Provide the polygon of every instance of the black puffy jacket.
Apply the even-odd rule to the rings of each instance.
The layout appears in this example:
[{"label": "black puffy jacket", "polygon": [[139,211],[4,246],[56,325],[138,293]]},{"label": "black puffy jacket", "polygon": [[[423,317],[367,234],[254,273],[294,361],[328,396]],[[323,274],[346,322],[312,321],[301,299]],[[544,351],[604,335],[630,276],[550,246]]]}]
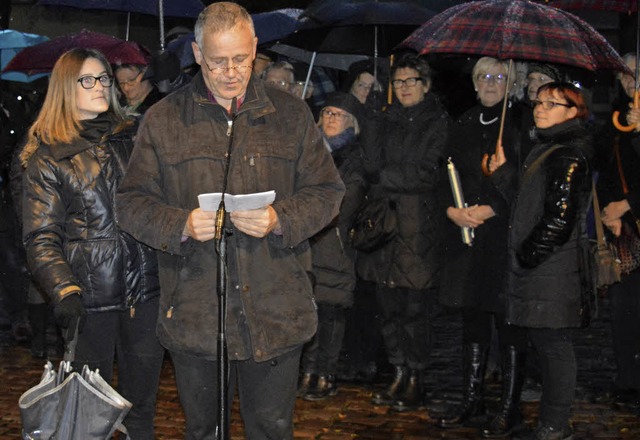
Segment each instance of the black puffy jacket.
[{"label": "black puffy jacket", "polygon": [[[586,238],[586,213],[589,208],[592,172],[590,161],[593,154],[590,136],[579,120],[573,120],[542,130],[537,130],[540,141],[532,150],[526,159],[517,194],[513,206],[510,222],[508,252],[509,261],[506,294],[507,299],[506,310],[508,322],[520,326],[536,328],[551,328],[580,327],[583,323],[585,289],[581,272],[582,244]],[[500,168],[491,178],[500,177]]]},{"label": "black puffy jacket", "polygon": [[159,294],[156,252],[120,230],[116,222],[115,199],[116,190],[123,177],[132,148],[136,125],[130,121],[120,121],[113,114],[105,113],[90,121],[84,121],[80,138],[70,144],[47,145],[42,143],[33,149],[25,148],[21,155],[21,162],[25,168],[23,178],[23,232],[29,267],[35,280],[53,301],[58,301],[79,287],[86,309],[90,312],[118,310],[134,307],[137,302],[144,302]]}]

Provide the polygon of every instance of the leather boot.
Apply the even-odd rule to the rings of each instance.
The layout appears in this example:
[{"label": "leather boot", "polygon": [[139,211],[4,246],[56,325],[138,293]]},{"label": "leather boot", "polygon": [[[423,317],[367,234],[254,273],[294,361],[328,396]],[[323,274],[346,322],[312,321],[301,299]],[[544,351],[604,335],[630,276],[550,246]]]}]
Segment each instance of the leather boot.
[{"label": "leather boot", "polygon": [[28,304],[27,308],[29,320],[32,331],[32,335],[30,351],[33,357],[38,358],[47,358],[47,341],[46,337],[47,325],[48,305],[43,303],[44,304]]},{"label": "leather boot", "polygon": [[308,372],[303,372],[299,379],[297,391],[297,396],[304,396],[307,392],[317,381],[317,376],[312,373]]},{"label": "leather boot", "polygon": [[417,410],[423,405],[424,401],[423,376],[422,370],[410,370],[405,389],[395,401],[392,406],[392,410],[396,412],[403,412]]},{"label": "leather boot", "polygon": [[525,360],[526,356],[525,352],[519,351],[513,346],[507,346],[502,353],[502,392],[500,410],[497,414],[482,431],[483,438],[499,438],[510,437],[514,428],[520,425],[523,419],[519,409],[520,396],[524,379]]},{"label": "leather boot", "polygon": [[303,397],[303,399],[309,401],[318,401],[337,394],[337,387],[336,382],[335,375],[319,375],[317,381],[315,385],[308,389],[307,393]]},{"label": "leather boot", "polygon": [[484,412],[483,385],[487,362],[488,347],[475,343],[464,345],[463,352],[464,384],[464,395],[461,404],[454,408],[454,410],[437,421],[437,425],[442,428],[451,428],[463,426],[469,419]]},{"label": "leather boot", "polygon": [[394,376],[391,382],[385,390],[381,392],[377,392],[373,394],[371,402],[375,405],[392,405],[399,395],[403,392],[407,382],[408,372],[408,368],[405,366],[396,366],[394,368]]}]

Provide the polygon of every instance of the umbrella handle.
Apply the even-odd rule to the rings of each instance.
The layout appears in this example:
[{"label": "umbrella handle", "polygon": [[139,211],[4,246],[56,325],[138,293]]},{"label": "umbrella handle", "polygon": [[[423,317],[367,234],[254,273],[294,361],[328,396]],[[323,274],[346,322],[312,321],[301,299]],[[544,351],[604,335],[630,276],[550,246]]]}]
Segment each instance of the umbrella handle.
[{"label": "umbrella handle", "polygon": [[489,169],[489,157],[488,153],[485,153],[482,159],[481,166],[482,171],[485,176],[489,176],[494,173]]},{"label": "umbrella handle", "polygon": [[[612,123],[616,129],[622,132],[630,132],[639,127],[638,124],[626,126],[622,125],[619,121],[619,117],[620,113],[619,111],[615,111],[612,116]],[[634,92],[634,96],[633,109],[637,109],[640,108],[640,90],[636,89]]]}]

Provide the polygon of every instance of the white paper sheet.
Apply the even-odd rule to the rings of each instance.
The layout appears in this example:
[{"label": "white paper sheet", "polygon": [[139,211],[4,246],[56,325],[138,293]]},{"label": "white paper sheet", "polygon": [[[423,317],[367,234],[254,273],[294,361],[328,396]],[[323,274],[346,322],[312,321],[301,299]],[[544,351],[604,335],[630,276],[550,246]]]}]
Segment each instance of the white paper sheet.
[{"label": "white paper sheet", "polygon": [[[257,209],[270,205],[275,199],[275,191],[270,191],[247,194],[232,195],[225,192],[225,210],[228,212]],[[220,202],[222,193],[209,193],[197,195],[200,207],[203,211],[217,211]]]}]

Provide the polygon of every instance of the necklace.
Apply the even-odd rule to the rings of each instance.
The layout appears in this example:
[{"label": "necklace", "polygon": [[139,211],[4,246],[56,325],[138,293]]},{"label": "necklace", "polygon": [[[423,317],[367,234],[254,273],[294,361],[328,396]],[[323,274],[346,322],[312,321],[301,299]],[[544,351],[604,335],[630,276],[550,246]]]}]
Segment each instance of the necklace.
[{"label": "necklace", "polygon": [[497,116],[492,119],[488,121],[484,121],[483,117],[483,113],[480,113],[479,118],[480,123],[483,125],[489,125],[497,121],[498,120],[498,116]]}]

